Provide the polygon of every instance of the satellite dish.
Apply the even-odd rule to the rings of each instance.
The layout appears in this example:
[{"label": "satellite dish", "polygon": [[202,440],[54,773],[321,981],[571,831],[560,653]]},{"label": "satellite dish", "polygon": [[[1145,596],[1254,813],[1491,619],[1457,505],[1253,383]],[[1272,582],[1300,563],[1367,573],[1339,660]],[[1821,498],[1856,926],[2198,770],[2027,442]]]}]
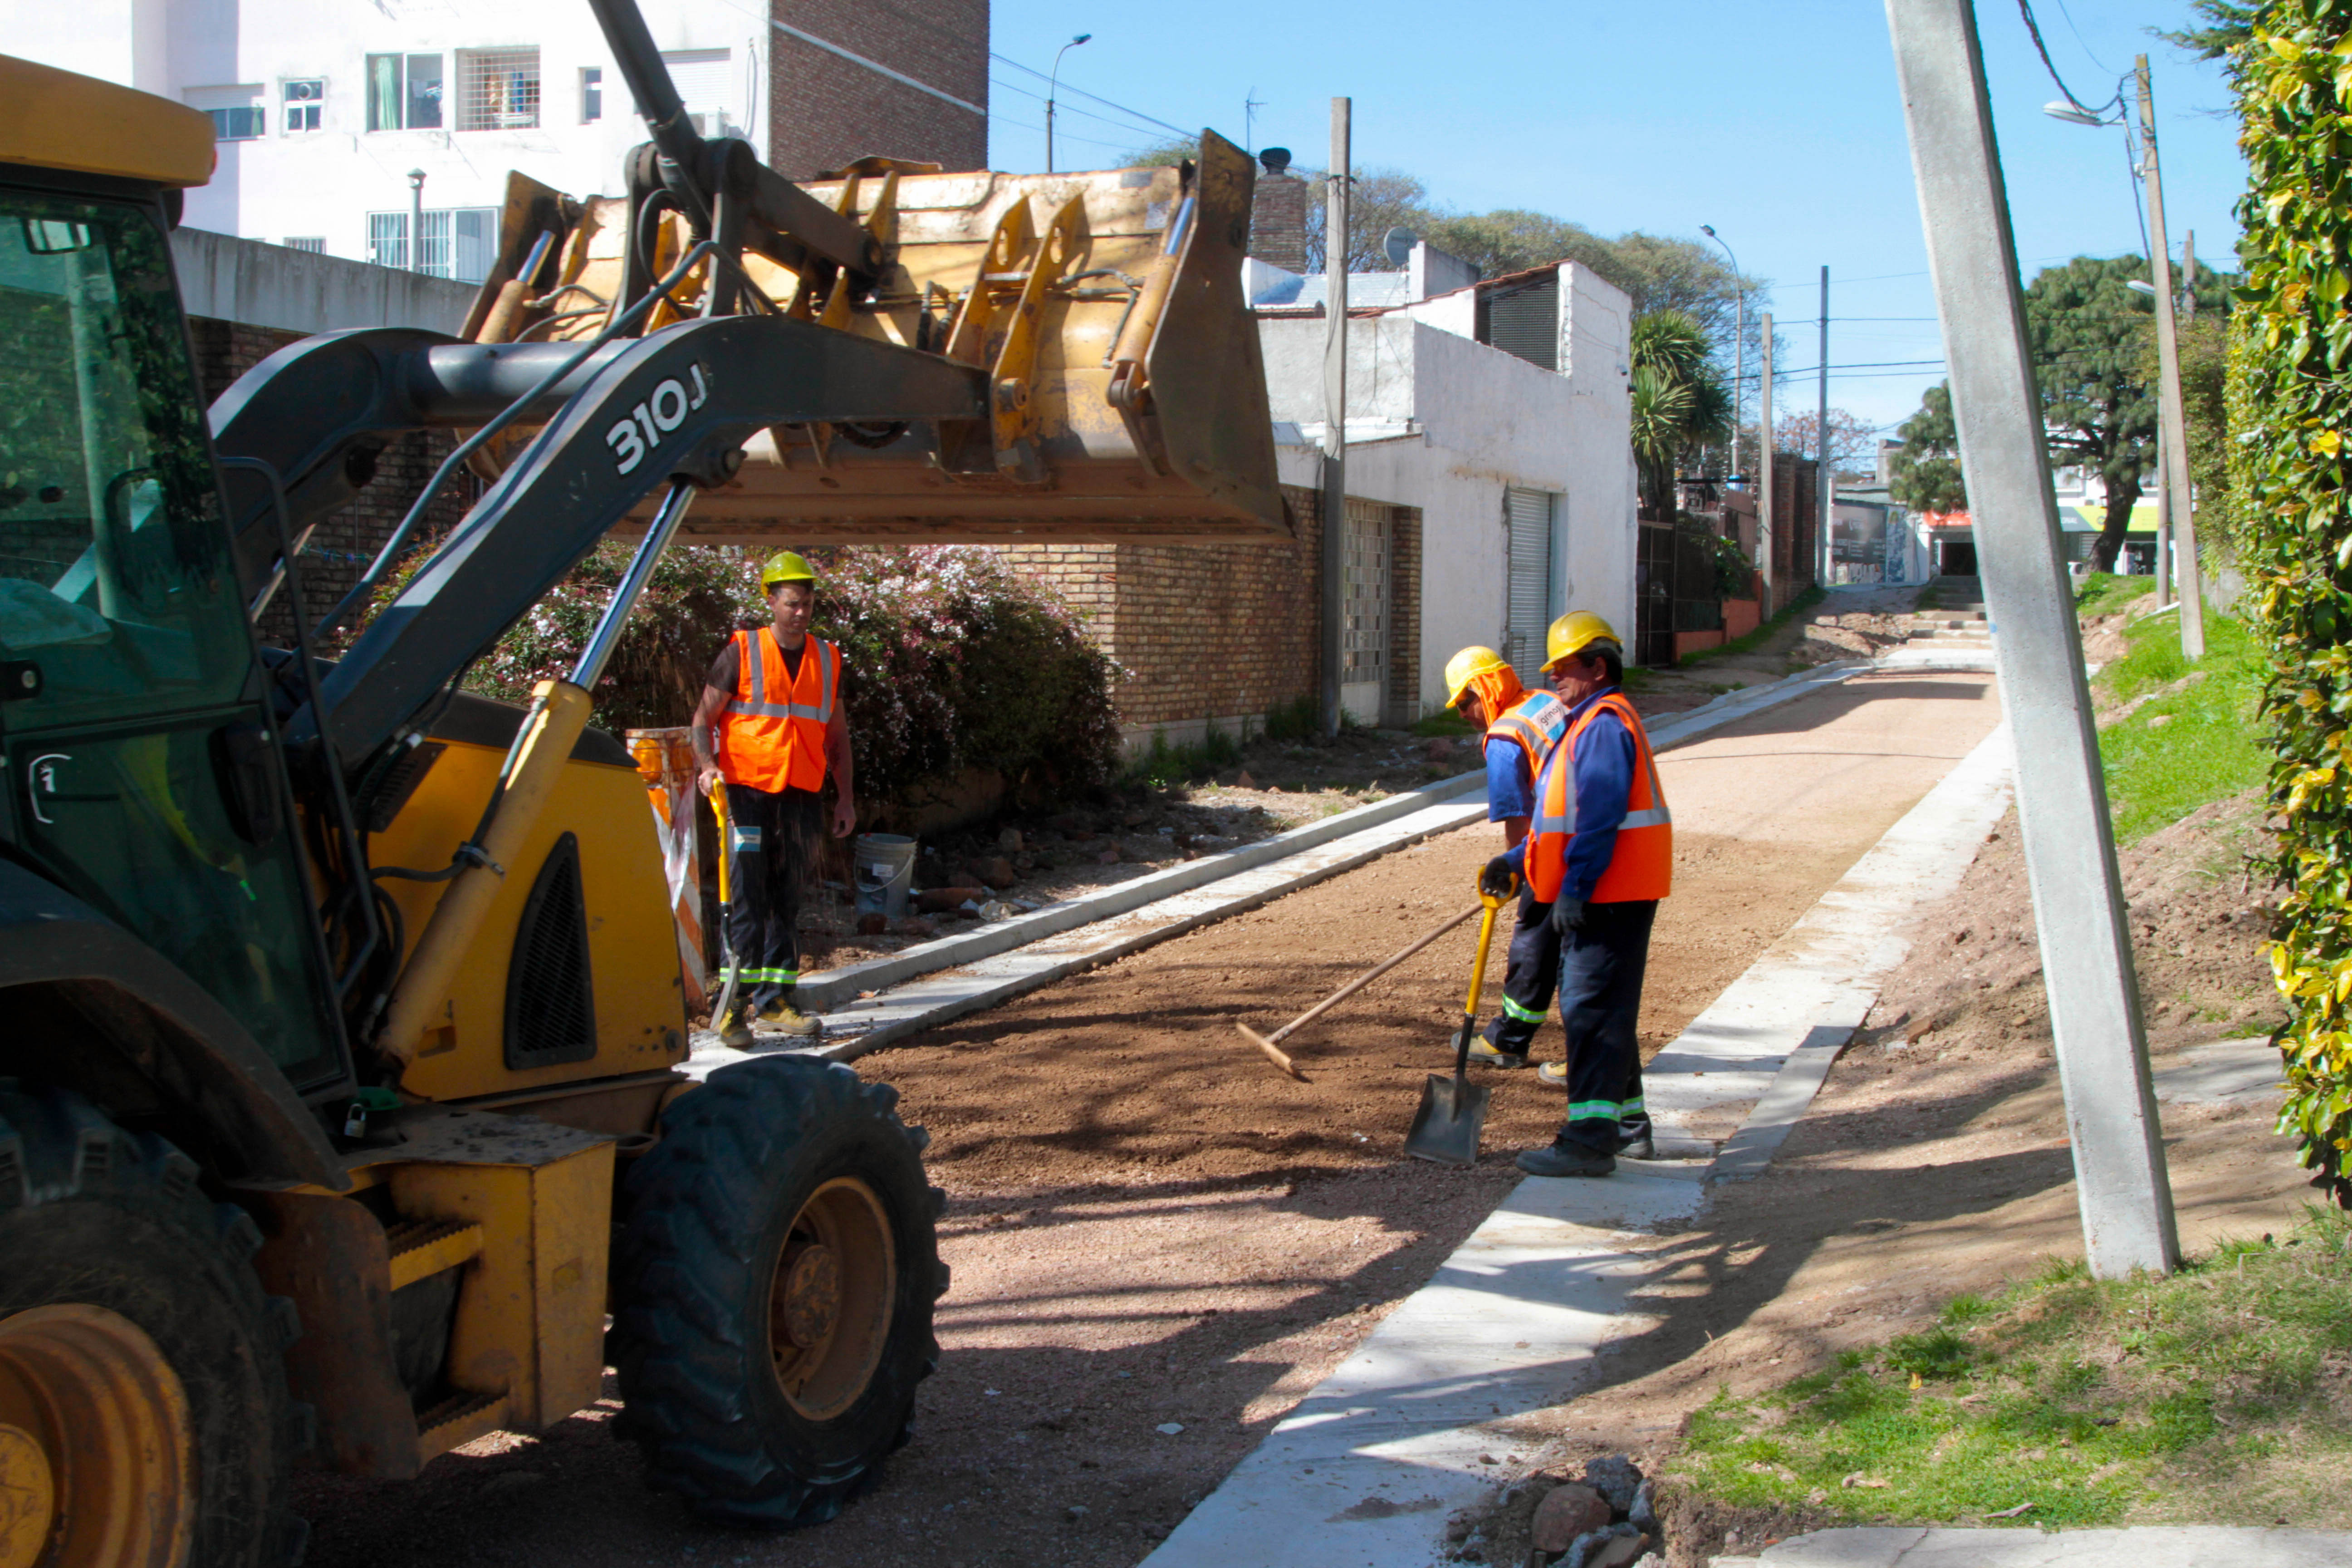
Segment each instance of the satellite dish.
[{"label": "satellite dish", "polygon": [[1392,265],[1401,268],[1408,265],[1412,250],[1419,242],[1418,237],[1404,227],[1391,227],[1384,237],[1383,247],[1386,257]]},{"label": "satellite dish", "polygon": [[1268,174],[1278,174],[1286,170],[1292,160],[1292,151],[1284,147],[1269,147],[1262,150],[1258,155],[1259,161]]}]

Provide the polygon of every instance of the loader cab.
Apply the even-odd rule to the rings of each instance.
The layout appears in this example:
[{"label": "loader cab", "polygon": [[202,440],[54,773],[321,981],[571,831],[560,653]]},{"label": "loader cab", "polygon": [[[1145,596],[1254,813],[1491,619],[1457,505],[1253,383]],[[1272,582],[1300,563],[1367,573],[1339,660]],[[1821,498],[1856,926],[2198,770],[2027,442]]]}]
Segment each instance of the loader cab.
[{"label": "loader cab", "polygon": [[[229,542],[206,418],[173,268],[168,229],[177,185],[199,182],[210,166],[210,128],[203,116],[129,90],[15,60],[0,60],[0,93],[35,105],[0,135],[0,851],[123,927],[222,1003],[299,1090],[327,1093],[348,1082],[348,1054],[302,860],[299,834]],[[74,110],[74,98],[120,94],[136,121],[95,146],[68,139],[120,115]]]}]

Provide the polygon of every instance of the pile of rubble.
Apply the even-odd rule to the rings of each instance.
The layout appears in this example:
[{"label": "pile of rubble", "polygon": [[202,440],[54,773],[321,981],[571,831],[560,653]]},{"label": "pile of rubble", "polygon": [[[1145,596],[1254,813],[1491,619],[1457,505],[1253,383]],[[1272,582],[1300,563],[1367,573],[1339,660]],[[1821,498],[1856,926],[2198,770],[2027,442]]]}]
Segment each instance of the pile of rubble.
[{"label": "pile of rubble", "polygon": [[1665,1533],[1654,1506],[1654,1486],[1628,1456],[1619,1454],[1587,1460],[1580,1479],[1557,1482],[1535,1476],[1504,1491],[1495,1505],[1465,1511],[1450,1523],[1447,1533],[1453,1561],[1473,1563],[1524,1562],[1533,1568],[1664,1568]]}]

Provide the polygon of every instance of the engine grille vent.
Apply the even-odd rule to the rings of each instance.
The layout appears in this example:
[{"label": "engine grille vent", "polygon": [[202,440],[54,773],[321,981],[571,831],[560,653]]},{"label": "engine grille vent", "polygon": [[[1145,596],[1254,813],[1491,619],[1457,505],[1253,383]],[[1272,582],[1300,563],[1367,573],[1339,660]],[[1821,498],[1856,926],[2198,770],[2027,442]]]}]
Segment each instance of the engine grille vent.
[{"label": "engine grille vent", "polygon": [[568,831],[560,837],[541,868],[518,926],[507,985],[504,1046],[509,1068],[527,1068],[590,1059],[595,1053],[595,1030],[588,937],[576,837]]}]

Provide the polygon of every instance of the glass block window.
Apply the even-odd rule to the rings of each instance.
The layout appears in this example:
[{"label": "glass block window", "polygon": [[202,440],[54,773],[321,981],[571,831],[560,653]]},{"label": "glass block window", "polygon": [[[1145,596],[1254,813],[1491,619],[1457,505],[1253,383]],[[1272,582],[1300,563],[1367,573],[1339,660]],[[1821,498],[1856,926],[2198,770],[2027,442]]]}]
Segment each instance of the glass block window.
[{"label": "glass block window", "polygon": [[535,128],[540,124],[541,86],[539,49],[529,47],[459,51],[457,58],[457,115],[455,128],[460,132]]}]

